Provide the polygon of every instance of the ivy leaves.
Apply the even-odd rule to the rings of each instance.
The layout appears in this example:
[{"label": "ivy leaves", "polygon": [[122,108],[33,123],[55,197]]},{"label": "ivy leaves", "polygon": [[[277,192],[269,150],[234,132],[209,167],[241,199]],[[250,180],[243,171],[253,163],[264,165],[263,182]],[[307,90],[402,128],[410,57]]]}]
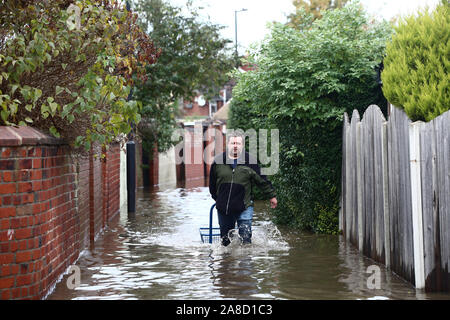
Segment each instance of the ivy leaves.
[{"label": "ivy leaves", "polygon": [[105,145],[121,133],[128,133],[131,129],[131,124],[139,121],[140,103],[128,100],[133,73],[138,77],[145,72],[145,66],[155,62],[159,53],[154,47],[152,42],[142,31],[136,23],[137,16],[132,14],[120,7],[118,3],[107,3],[97,0],[85,0],[75,1],[69,6],[68,1],[56,0],[51,2],[8,2],[8,10],[0,10],[2,31],[0,37],[0,123],[7,125],[25,125],[29,124],[49,132],[57,137],[62,137],[76,147],[83,147],[87,150],[95,141]]}]

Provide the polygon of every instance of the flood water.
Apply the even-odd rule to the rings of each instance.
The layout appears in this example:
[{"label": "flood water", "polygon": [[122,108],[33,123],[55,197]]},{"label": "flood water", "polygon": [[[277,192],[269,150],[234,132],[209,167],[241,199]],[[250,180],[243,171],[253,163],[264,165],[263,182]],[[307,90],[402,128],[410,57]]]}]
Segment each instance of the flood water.
[{"label": "flood water", "polygon": [[[142,300],[157,299],[184,300],[199,299],[350,299],[450,299],[450,295],[422,293],[384,267],[363,256],[352,246],[344,242],[341,236],[318,235],[277,227],[270,221],[268,201],[256,201],[253,228],[253,244],[243,247],[236,241],[226,248],[218,244],[202,244],[198,227],[207,227],[209,223],[209,209],[214,202],[209,195],[207,187],[192,188],[172,188],[149,190],[139,190],[135,218],[130,218],[125,211],[99,236],[94,248],[83,252],[76,264],[82,272],[79,287],[70,290],[71,274],[66,274],[46,299],[52,300],[121,299],[137,299]],[[375,273],[366,271],[373,265],[378,266],[380,271],[379,289],[375,288],[378,284],[370,277]],[[215,211],[214,223],[217,227],[217,216]]]}]

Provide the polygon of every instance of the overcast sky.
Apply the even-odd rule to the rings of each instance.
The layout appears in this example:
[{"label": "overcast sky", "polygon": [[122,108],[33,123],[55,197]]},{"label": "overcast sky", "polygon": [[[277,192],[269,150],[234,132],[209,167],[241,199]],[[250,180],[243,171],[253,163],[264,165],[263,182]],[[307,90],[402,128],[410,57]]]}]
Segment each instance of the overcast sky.
[{"label": "overcast sky", "polygon": [[[206,16],[209,15],[211,22],[222,25],[226,27],[223,31],[223,36],[235,42],[235,11],[245,8],[247,11],[237,12],[237,37],[239,48],[239,53],[243,54],[250,45],[256,41],[261,41],[268,32],[266,27],[267,23],[272,21],[287,22],[286,16],[294,11],[294,7],[291,0],[194,0],[194,5],[204,7],[202,14]],[[440,0],[360,0],[370,14],[374,15],[379,18],[383,18],[388,20],[397,15],[403,15],[416,12],[417,9],[426,5],[434,7]],[[173,4],[177,6],[183,6],[187,0],[168,0]]]}]

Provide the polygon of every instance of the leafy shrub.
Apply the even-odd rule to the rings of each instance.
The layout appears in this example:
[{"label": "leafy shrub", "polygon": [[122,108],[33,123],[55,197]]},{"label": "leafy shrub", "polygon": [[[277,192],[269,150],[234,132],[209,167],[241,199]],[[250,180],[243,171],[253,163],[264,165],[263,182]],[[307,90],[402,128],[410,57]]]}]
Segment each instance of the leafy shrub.
[{"label": "leafy shrub", "polygon": [[29,124],[63,138],[76,147],[83,146],[88,150],[94,141],[105,145],[121,133],[128,133],[131,129],[131,123],[139,122],[139,102],[128,99],[132,82],[132,76],[143,74],[145,64],[153,64],[159,54],[150,40],[136,24],[137,16],[120,7],[116,1],[84,0],[77,1],[63,0],[44,1],[30,0],[21,1],[3,0],[0,9],[0,124],[9,125],[24,125]]},{"label": "leafy shrub", "polygon": [[171,138],[174,130],[177,126],[176,118],[183,117],[183,108],[178,106],[178,102],[181,98],[186,101],[193,100],[197,94],[202,94],[208,99],[216,96],[228,79],[228,72],[233,68],[233,60],[227,45],[230,41],[224,38],[219,34],[222,27],[202,18],[198,12],[202,9],[195,7],[190,0],[182,7],[175,6],[166,0],[139,0],[134,2],[139,15],[140,24],[147,31],[157,47],[162,50],[157,62],[147,67],[148,77],[147,81],[137,81],[133,96],[143,103],[143,107],[140,113],[143,119],[139,128],[139,132],[142,139],[144,149],[148,152],[157,144],[159,153],[166,151],[174,144]]},{"label": "leafy shrub", "polygon": [[387,99],[393,104],[404,109],[408,116],[414,121],[418,120],[429,121],[450,109],[450,62],[449,58],[450,46],[450,4],[444,0],[433,12],[425,11],[419,12],[417,16],[412,15],[400,21],[399,25],[395,29],[395,34],[387,47],[384,62],[384,70],[381,76],[383,83],[383,92]]},{"label": "leafy shrub", "polygon": [[339,220],[335,213],[340,209],[337,205],[333,206],[330,210],[322,206],[321,204],[317,203],[315,212],[318,212],[318,217],[317,228],[316,228],[319,233],[332,234],[339,234],[338,226]]},{"label": "leafy shrub", "polygon": [[257,70],[238,75],[238,82],[233,91],[233,99],[230,109],[229,128],[278,128],[280,135],[280,168],[277,174],[269,178],[274,182],[279,204],[274,213],[275,221],[316,232],[334,233],[337,228],[340,190],[342,139],[342,121],[344,112],[351,113],[354,108],[361,113],[371,104],[377,104],[385,111],[386,103],[377,80],[376,68],[382,61],[386,42],[392,32],[389,23],[370,21],[358,3],[351,3],[343,8],[325,11],[323,17],[298,30],[279,24],[273,25],[271,35],[252,56],[258,66]]}]

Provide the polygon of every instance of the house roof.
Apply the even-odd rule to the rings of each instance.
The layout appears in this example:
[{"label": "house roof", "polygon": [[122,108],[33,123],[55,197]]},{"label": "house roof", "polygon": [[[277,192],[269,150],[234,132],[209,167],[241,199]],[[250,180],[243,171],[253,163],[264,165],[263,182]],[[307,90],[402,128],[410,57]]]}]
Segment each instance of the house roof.
[{"label": "house roof", "polygon": [[230,107],[230,103],[232,99],[231,99],[224,105],[215,113],[214,114],[212,118],[214,120],[221,120],[226,121],[228,118],[228,112]]}]

